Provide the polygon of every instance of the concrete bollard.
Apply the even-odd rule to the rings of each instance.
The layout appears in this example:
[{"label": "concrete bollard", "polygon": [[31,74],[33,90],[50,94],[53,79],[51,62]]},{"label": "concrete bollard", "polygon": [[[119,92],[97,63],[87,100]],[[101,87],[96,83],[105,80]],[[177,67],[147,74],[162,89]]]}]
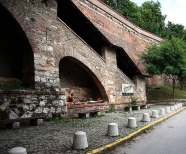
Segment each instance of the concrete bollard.
[{"label": "concrete bollard", "polygon": [[128,120],[128,126],[129,128],[133,128],[137,127],[136,120],[137,119],[133,117],[129,117]]},{"label": "concrete bollard", "polygon": [[110,123],[108,124],[108,128],[107,135],[110,136],[118,136],[119,135],[118,130],[118,125],[115,123]]},{"label": "concrete bollard", "polygon": [[180,103],[176,105],[178,105],[178,108],[182,108],[181,107]]},{"label": "concrete bollard", "polygon": [[158,111],[156,110],[152,110],[152,117],[154,118],[158,118]]},{"label": "concrete bollard", "polygon": [[182,108],[182,103],[180,103],[180,107]]},{"label": "concrete bollard", "polygon": [[166,107],[166,113],[169,113],[170,111],[170,107]]},{"label": "concrete bollard", "polygon": [[25,148],[21,147],[17,147],[10,149],[8,152],[8,154],[27,154],[27,152]]},{"label": "concrete bollard", "polygon": [[150,121],[150,117],[148,113],[143,113],[142,121],[145,122],[149,122]]},{"label": "concrete bollard", "polygon": [[178,109],[177,105],[174,105],[174,109],[177,110]]},{"label": "concrete bollard", "polygon": [[164,108],[160,108],[160,115],[165,115],[165,109]]},{"label": "concrete bollard", "polygon": [[170,109],[172,111],[174,111],[174,106],[171,106]]},{"label": "concrete bollard", "polygon": [[86,138],[86,133],[82,131],[79,131],[74,134],[73,143],[73,148],[76,149],[84,149],[88,147],[87,136]]}]

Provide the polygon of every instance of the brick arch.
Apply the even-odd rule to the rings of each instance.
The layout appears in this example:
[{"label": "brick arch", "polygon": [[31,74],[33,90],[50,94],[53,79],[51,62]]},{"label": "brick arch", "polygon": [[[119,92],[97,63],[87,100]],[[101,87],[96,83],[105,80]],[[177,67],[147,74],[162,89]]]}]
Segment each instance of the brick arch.
[{"label": "brick arch", "polygon": [[0,67],[0,77],[9,79],[12,78],[20,79],[26,87],[33,87],[34,85],[34,63],[33,52],[31,46],[25,33],[20,25],[13,15],[11,14],[7,8],[0,3],[0,22],[1,20],[0,29],[0,43],[1,41],[0,50],[1,50],[0,55],[0,62],[1,60]]},{"label": "brick arch", "polygon": [[79,97],[86,97],[86,95],[87,93],[87,97],[90,97],[94,99],[94,101],[97,97],[101,97],[104,101],[108,101],[108,98],[105,90],[103,86],[98,78],[84,63],[77,59],[73,57],[69,56],[65,56],[60,60],[59,67],[59,72],[60,84],[62,88],[72,89],[78,90],[82,90],[82,93],[86,93]]}]

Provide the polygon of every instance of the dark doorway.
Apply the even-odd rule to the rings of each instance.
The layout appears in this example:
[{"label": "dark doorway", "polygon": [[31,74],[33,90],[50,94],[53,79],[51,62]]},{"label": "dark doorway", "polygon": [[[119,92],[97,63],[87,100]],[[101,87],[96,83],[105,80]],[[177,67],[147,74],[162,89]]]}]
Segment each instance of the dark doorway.
[{"label": "dark doorway", "polygon": [[1,4],[0,5],[0,78],[7,79],[18,79],[22,82],[24,86],[29,87],[33,87],[34,85],[34,63],[33,52],[28,40],[23,30],[19,24],[8,10]]},{"label": "dark doorway", "polygon": [[76,59],[72,57],[66,57],[62,59],[61,60],[59,66],[59,71],[60,83],[61,87],[66,89],[67,91],[72,90],[76,93],[77,101],[81,101],[81,100],[85,101],[92,100],[90,99],[95,100],[99,97],[105,101],[107,101],[107,97],[104,89],[99,81],[95,75],[82,63]]}]

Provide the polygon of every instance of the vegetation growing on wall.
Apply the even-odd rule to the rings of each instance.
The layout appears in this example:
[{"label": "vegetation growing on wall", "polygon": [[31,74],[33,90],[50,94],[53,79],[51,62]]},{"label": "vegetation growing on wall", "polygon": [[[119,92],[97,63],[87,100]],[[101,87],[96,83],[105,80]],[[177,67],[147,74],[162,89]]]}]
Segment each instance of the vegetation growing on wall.
[{"label": "vegetation growing on wall", "polygon": [[22,89],[22,82],[18,79],[12,79],[10,80],[9,80],[5,82],[0,80],[0,89],[3,90],[7,91],[14,90]]},{"label": "vegetation growing on wall", "polygon": [[184,26],[180,24],[174,24],[170,20],[166,26],[165,21],[167,15],[163,15],[161,11],[161,4],[159,1],[153,2],[155,1],[147,1],[145,2],[140,6],[134,3],[129,0],[102,0],[103,2],[111,7],[126,18],[138,26],[152,33],[164,38],[169,38],[173,36],[175,37],[182,38],[186,41],[186,30]]}]

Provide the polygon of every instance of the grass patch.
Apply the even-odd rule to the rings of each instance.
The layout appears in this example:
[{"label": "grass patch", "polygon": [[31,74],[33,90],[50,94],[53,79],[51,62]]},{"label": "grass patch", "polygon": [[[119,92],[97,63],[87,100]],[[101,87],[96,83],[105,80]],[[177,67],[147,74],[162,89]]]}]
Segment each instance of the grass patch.
[{"label": "grass patch", "polygon": [[61,117],[62,118],[50,118],[44,121],[47,121],[45,122],[58,123],[70,123],[72,120]]},{"label": "grass patch", "polygon": [[[147,94],[147,99],[150,100],[158,100],[173,99],[173,91],[172,86],[158,86],[154,87],[150,88],[150,89]],[[186,87],[183,87],[182,91],[180,88],[181,87],[176,87],[175,90],[175,99],[186,99]]]},{"label": "grass patch", "polygon": [[94,116],[99,118],[101,117],[104,117],[106,115],[103,114],[99,114],[101,115]]}]

